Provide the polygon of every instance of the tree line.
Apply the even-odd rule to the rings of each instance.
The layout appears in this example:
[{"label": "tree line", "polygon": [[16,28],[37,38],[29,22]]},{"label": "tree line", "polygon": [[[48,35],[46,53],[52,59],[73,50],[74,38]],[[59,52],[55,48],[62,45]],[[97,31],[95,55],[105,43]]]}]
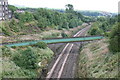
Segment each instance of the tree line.
[{"label": "tree line", "polygon": [[119,46],[120,38],[120,15],[117,15],[113,17],[101,17],[97,18],[97,21],[93,23],[91,29],[89,30],[89,34],[92,35],[103,35],[105,37],[109,38],[109,47],[110,51],[114,53],[119,52],[120,52],[120,44]]}]

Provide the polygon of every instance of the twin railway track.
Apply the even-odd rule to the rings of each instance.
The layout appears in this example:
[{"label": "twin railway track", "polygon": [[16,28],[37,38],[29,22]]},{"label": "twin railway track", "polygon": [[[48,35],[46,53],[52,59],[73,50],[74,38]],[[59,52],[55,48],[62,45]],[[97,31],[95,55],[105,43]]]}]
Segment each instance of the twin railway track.
[{"label": "twin railway track", "polygon": [[[61,78],[74,78],[75,71],[77,59],[78,57],[78,53],[74,53],[75,48],[76,50],[76,45],[73,43],[67,43],[60,54],[57,58],[56,60],[47,74],[46,79],[47,80],[51,79],[52,78],[57,78],[59,80]],[[86,32],[88,31],[91,26],[92,25],[88,25],[88,26],[84,28],[75,34],[73,37],[85,36]],[[79,46],[82,44],[80,42],[76,42],[76,44],[81,44]]]}]

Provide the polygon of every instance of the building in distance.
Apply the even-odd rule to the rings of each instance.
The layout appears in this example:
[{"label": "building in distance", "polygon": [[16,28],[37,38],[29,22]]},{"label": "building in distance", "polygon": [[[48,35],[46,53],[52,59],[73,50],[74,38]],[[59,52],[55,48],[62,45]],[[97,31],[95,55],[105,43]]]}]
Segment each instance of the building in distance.
[{"label": "building in distance", "polygon": [[0,20],[5,20],[13,18],[12,17],[12,13],[8,8],[8,0],[0,0]]}]

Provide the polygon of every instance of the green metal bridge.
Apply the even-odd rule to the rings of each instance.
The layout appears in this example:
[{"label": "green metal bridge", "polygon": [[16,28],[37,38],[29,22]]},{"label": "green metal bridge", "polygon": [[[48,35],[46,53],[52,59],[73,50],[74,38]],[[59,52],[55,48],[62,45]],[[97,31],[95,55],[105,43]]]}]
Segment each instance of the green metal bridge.
[{"label": "green metal bridge", "polygon": [[75,42],[88,41],[97,40],[105,38],[102,36],[91,36],[85,37],[87,36],[83,37],[79,37],[67,38],[60,38],[54,39],[40,40],[35,41],[21,42],[17,43],[5,44],[1,44],[8,47],[17,46],[22,46],[33,45],[39,42],[44,42],[48,44],[57,43],[62,43]]}]

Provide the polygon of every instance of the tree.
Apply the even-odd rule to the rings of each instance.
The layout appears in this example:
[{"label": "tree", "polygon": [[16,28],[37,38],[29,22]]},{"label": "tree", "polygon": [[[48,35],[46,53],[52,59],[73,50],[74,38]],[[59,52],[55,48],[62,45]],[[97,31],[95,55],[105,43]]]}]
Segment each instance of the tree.
[{"label": "tree", "polygon": [[27,49],[23,51],[22,49],[20,52],[14,54],[13,56],[13,60],[16,64],[17,65],[23,68],[28,69],[36,69],[38,66],[37,62],[38,64],[38,57],[37,53],[32,47],[28,47]]},{"label": "tree", "polygon": [[74,8],[72,4],[68,4],[64,6],[66,6],[66,12],[70,13],[74,12]]},{"label": "tree", "polygon": [[3,58],[4,56],[8,57],[12,55],[12,52],[10,48],[5,46],[3,46],[2,49],[2,54]]},{"label": "tree", "polygon": [[15,19],[12,19],[9,24],[9,26],[11,30],[11,31],[15,32],[19,32],[19,30],[17,22]]},{"label": "tree", "polygon": [[49,24],[48,20],[46,20],[48,19],[41,16],[38,21],[38,24],[37,24],[39,28],[45,29]]},{"label": "tree", "polygon": [[12,5],[8,5],[8,9],[12,11],[13,14],[17,9],[18,8]]},{"label": "tree", "polygon": [[107,21],[106,21],[101,24],[103,25],[100,25],[100,27],[105,33],[108,29],[108,25],[109,25]]},{"label": "tree", "polygon": [[29,12],[24,12],[26,13],[17,14],[15,14],[19,16],[18,19],[20,19],[21,22],[29,22],[34,20],[33,14]]},{"label": "tree", "polygon": [[69,28],[73,28],[78,26],[78,21],[80,20],[75,19],[71,19],[69,22]]},{"label": "tree", "polygon": [[110,38],[109,44],[110,43],[109,47],[110,51],[115,52],[120,52],[120,44],[119,46],[120,38],[120,23],[118,23],[114,25],[114,28],[111,33]]},{"label": "tree", "polygon": [[61,34],[63,38],[64,38],[69,36],[67,34],[63,32],[62,34],[61,32]]},{"label": "tree", "polygon": [[99,22],[94,22],[96,23],[93,23],[91,28],[89,32],[90,34],[91,35],[99,35],[103,34],[102,28],[101,30],[99,27]]},{"label": "tree", "polygon": [[47,48],[47,44],[44,42],[39,42],[35,44],[35,46],[43,49]]}]

